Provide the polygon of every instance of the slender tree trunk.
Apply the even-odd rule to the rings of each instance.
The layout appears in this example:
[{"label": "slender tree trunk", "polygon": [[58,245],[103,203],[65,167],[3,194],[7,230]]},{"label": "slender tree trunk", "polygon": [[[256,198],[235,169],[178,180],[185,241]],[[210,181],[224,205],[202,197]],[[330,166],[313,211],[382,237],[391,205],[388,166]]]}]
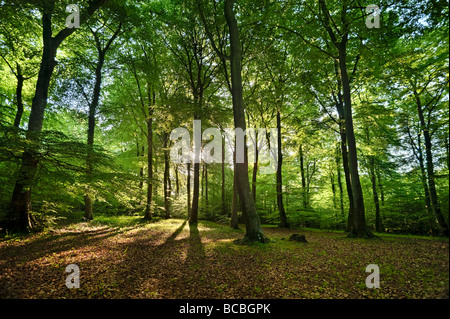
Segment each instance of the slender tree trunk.
[{"label": "slender tree trunk", "polygon": [[351,180],[353,199],[353,222],[350,236],[355,237],[360,237],[364,238],[373,237],[366,225],[365,212],[363,193],[359,177],[358,166],[356,142],[353,125],[352,110],[350,85],[348,77],[346,61],[346,40],[338,45],[339,57],[339,67],[343,93],[344,107],[345,129],[347,140],[349,169]]},{"label": "slender tree trunk", "polygon": [[255,158],[253,166],[252,177],[252,192],[253,200],[256,204],[256,186],[257,180],[258,162],[259,158],[258,139],[258,134],[256,129],[255,136]]},{"label": "slender tree trunk", "polygon": [[340,156],[341,158],[340,150],[339,146],[337,147],[336,148],[336,160],[337,180],[339,191],[339,196],[340,210],[342,218],[344,217],[344,206],[343,189],[341,173],[340,162]]},{"label": "slender tree trunk", "polygon": [[376,167],[377,180],[379,189],[380,191],[381,206],[384,206],[384,189],[383,184],[381,178],[381,174],[380,167],[379,163]]},{"label": "slender tree trunk", "polygon": [[418,134],[417,135],[418,139],[417,143],[417,157],[419,164],[421,181],[424,192],[424,196],[425,206],[429,216],[434,216],[434,213],[432,209],[432,205],[431,202],[429,189],[427,181],[427,176],[424,163],[421,141],[420,133]]},{"label": "slender tree trunk", "polygon": [[[38,143],[40,133],[42,129],[45,109],[47,102],[48,92],[51,76],[56,65],[55,57],[58,45],[52,37],[52,30],[51,13],[45,12],[42,15],[43,31],[43,51],[40,69],[37,80],[35,94],[33,98],[26,137],[28,141]],[[34,229],[37,223],[31,212],[31,190],[36,173],[39,161],[36,152],[31,147],[27,147],[22,155],[22,162],[12,195],[11,206],[11,210],[9,216],[9,223],[8,227],[15,230],[22,231],[30,231]]]},{"label": "slender tree trunk", "polygon": [[168,146],[169,138],[169,134],[168,132],[164,132],[164,138],[163,136],[164,142],[163,146],[164,150],[164,165],[165,163],[164,170],[164,197],[165,217],[166,219],[170,218],[170,195],[169,178],[170,180],[169,172],[170,174],[169,167],[170,169],[169,154]]},{"label": "slender tree trunk", "polygon": [[[143,190],[144,173],[144,169],[143,165],[141,165],[139,174],[140,178],[139,185],[139,189]],[[138,154],[138,158],[139,156],[144,157],[145,155],[145,148],[143,145],[140,154]]]},{"label": "slender tree trunk", "polygon": [[447,170],[450,171],[450,158],[449,156],[450,152],[449,139],[447,135],[445,135],[444,146],[445,144],[446,154],[446,160]]},{"label": "slender tree trunk", "polygon": [[[235,128],[241,128],[244,132],[246,129],[241,72],[241,43],[240,43],[238,26],[233,8],[234,0],[225,0],[225,4],[224,8],[226,21],[229,28],[230,44],[231,88],[233,107],[234,120]],[[255,241],[262,242],[267,242],[268,240],[263,233],[260,221],[251,192],[248,173],[248,158],[244,156],[244,163],[236,163],[235,172],[237,175],[237,187],[241,205],[242,211],[245,216],[246,224],[246,234],[243,243]],[[247,151],[246,146],[244,146],[244,155]]]},{"label": "slender tree trunk", "polygon": [[280,219],[280,227],[288,227],[288,223],[283,202],[282,183],[282,160],[283,162],[282,154],[281,131],[281,120],[280,111],[278,108],[276,117],[277,123],[277,128],[278,134],[277,138],[278,150],[278,155],[277,153],[278,158],[276,176],[277,205],[279,211]]},{"label": "slender tree trunk", "polygon": [[[348,154],[345,127],[343,123],[345,120],[342,112],[342,118],[340,118],[340,126],[341,148],[341,153],[345,179],[346,185],[347,194],[349,201],[349,208],[346,229],[346,231],[349,232],[351,231],[353,223],[353,216],[354,208],[353,195],[351,179],[350,175],[350,171],[348,163]],[[342,111],[343,113],[343,106]]]},{"label": "slender tree trunk", "polygon": [[370,168],[370,174],[372,187],[372,191],[375,208],[375,226],[376,232],[383,232],[384,230],[382,224],[382,222],[380,212],[380,207],[376,181],[375,168],[375,160],[374,156],[370,156],[369,162]]},{"label": "slender tree trunk", "polygon": [[[117,29],[102,49],[99,37],[98,32],[92,32],[95,39],[95,42],[97,47],[98,59],[95,72],[95,81],[93,93],[93,98],[89,106],[88,126],[87,143],[87,175],[88,185],[92,184],[91,183],[93,170],[93,164],[92,157],[93,151],[96,120],[96,113],[98,106],[100,97],[102,78],[102,70],[104,63],[106,54],[114,40],[115,40],[119,33],[121,28],[121,22]],[[93,220],[93,196],[88,186],[84,195],[85,209],[84,220]]]},{"label": "slender tree trunk", "polygon": [[222,146],[221,144],[222,152],[222,156],[221,171],[222,175],[221,176],[222,180],[221,187],[221,199],[222,209],[222,213],[224,216],[227,212],[226,211],[225,192],[225,145],[223,137],[222,138]]},{"label": "slender tree trunk", "polygon": [[22,94],[23,88],[23,84],[25,79],[22,73],[21,67],[20,67],[19,63],[16,63],[17,67],[17,72],[16,76],[17,80],[16,93],[17,111],[15,117],[13,126],[17,128],[19,128],[24,109],[23,102]]},{"label": "slender tree trunk", "polygon": [[[233,176],[233,195],[232,199],[231,218],[231,224],[230,226],[235,229],[239,229],[238,222],[238,202],[237,181],[237,177],[236,172],[234,169]],[[235,150],[233,153],[233,158],[234,166],[236,165],[235,160]]]},{"label": "slender tree trunk", "polygon": [[190,218],[192,209],[191,206],[191,163],[189,162],[188,161],[187,166],[187,205],[188,212],[187,219],[189,219]]},{"label": "slender tree trunk", "polygon": [[338,113],[339,119],[340,145],[341,154],[345,180],[346,186],[347,195],[349,200],[349,207],[346,227],[345,230],[350,233],[353,226],[353,218],[354,206],[352,186],[350,174],[349,163],[348,158],[347,137],[345,127],[345,118],[344,103],[342,93],[342,84],[340,75],[340,71],[339,63],[335,60],[334,65],[338,88],[338,100],[336,104],[336,108]]},{"label": "slender tree trunk", "polygon": [[175,165],[175,173],[176,189],[176,195],[178,198],[179,194],[179,182],[178,169],[178,165]]},{"label": "slender tree trunk", "polygon": [[151,220],[153,216],[153,128],[152,130],[153,122],[153,112],[155,101],[156,94],[151,92],[151,87],[149,83],[147,83],[148,107],[148,117],[146,122],[147,126],[147,167],[148,165],[147,174],[147,196],[146,207],[144,215],[144,220]]},{"label": "slender tree trunk", "polygon": [[306,169],[306,194],[307,204],[309,208],[311,206],[310,201],[310,186],[314,175],[316,171],[316,165],[317,161],[314,157],[311,172],[310,174],[309,170],[309,166],[310,168],[309,162]]},{"label": "slender tree trunk", "polygon": [[204,193],[205,189],[204,185],[205,177],[205,163],[203,163],[202,168],[201,185],[201,196],[204,202]]},{"label": "slender tree trunk", "polygon": [[95,81],[93,93],[93,98],[89,106],[88,124],[87,139],[87,157],[86,162],[87,168],[86,172],[87,176],[88,185],[85,190],[84,199],[85,206],[84,209],[84,220],[93,220],[93,196],[89,185],[91,184],[93,169],[93,164],[92,155],[93,151],[95,130],[96,120],[96,112],[98,107],[100,95],[102,79],[102,69],[104,64],[105,56],[105,51],[99,51],[99,54],[95,72]]},{"label": "slender tree trunk", "polygon": [[200,171],[200,164],[198,161],[194,162],[194,175],[193,186],[192,205],[191,212],[189,222],[189,224],[196,224],[198,221],[199,198],[200,185],[200,177],[199,179]]},{"label": "slender tree trunk", "polygon": [[[335,178],[333,170],[332,172],[331,170],[329,175],[330,177],[330,181],[332,193],[333,203],[333,208],[336,212],[337,208],[336,197],[336,193]],[[336,214],[336,220],[337,218],[337,212]]]},{"label": "slender tree trunk", "polygon": [[352,223],[352,228],[349,236],[353,237],[370,238],[375,236],[368,230],[366,225],[363,193],[359,177],[356,142],[353,125],[351,96],[351,92],[347,66],[347,47],[350,30],[350,22],[347,15],[351,5],[349,0],[342,1],[342,9],[340,13],[340,19],[342,23],[341,30],[333,29],[331,17],[330,13],[324,0],[319,0],[319,4],[323,15],[322,23],[332,42],[338,52],[338,58],[335,64],[335,68],[337,72],[338,84],[342,89],[343,104],[348,153],[348,162],[351,181],[353,198]]},{"label": "slender tree trunk", "polygon": [[209,200],[208,197],[208,168],[206,163],[204,163],[205,179],[205,199],[206,209],[208,209]]},{"label": "slender tree trunk", "polygon": [[449,237],[449,228],[447,224],[441,211],[436,189],[434,172],[434,168],[432,150],[432,144],[430,134],[427,126],[426,126],[422,107],[420,97],[415,90],[414,92],[420,121],[421,127],[424,137],[425,148],[426,162],[426,166],[428,178],[428,184],[430,195],[431,204],[440,228],[442,235]]},{"label": "slender tree trunk", "polygon": [[[373,155],[369,155],[369,170],[372,187],[372,191],[374,204],[375,208],[375,228],[376,232],[382,232],[384,231],[381,218],[380,211],[380,206],[378,194],[377,190],[377,186],[375,170],[375,156]],[[366,129],[367,141],[370,146],[371,144],[370,129],[367,127]]]},{"label": "slender tree trunk", "polygon": [[302,193],[303,207],[306,211],[308,209],[308,205],[306,195],[306,181],[304,163],[304,157],[303,152],[302,145],[300,145],[299,149],[300,165],[301,179],[302,189]]}]

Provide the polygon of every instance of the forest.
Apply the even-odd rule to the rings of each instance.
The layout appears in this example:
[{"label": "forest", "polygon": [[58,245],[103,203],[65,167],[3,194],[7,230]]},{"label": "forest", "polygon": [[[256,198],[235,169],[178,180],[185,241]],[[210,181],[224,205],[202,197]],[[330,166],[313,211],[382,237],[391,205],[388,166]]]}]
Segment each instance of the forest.
[{"label": "forest", "polygon": [[[444,0],[379,0],[373,3],[357,0],[77,0],[13,0],[0,2],[0,298],[281,298],[448,298],[449,294],[449,2]],[[369,287],[367,265],[379,265],[382,286]],[[71,264],[82,276],[67,284]]]}]

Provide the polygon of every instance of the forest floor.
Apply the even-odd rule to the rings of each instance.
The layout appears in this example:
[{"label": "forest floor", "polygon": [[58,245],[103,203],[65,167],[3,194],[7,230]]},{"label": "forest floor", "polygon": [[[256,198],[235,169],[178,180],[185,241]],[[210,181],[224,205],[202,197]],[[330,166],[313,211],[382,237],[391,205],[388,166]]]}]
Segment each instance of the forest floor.
[{"label": "forest floor", "polygon": [[[449,298],[449,240],[405,236],[381,235],[381,240],[348,239],[343,232],[332,232],[307,229],[283,229],[276,227],[264,227],[264,233],[273,241],[268,244],[236,245],[233,241],[244,236],[244,229],[234,230],[227,226],[201,220],[196,228],[181,219],[171,219],[148,223],[138,222],[137,217],[118,218],[112,223],[98,221],[76,223],[48,232],[19,237],[0,238],[0,298],[188,298],[360,298]],[[65,269],[68,264],[77,264],[80,270],[80,289],[68,289],[65,284],[66,276]],[[367,288],[365,282],[368,275],[365,271],[368,264],[377,264],[380,270],[380,288]],[[292,233],[300,233],[306,236],[307,244],[287,240]]]}]

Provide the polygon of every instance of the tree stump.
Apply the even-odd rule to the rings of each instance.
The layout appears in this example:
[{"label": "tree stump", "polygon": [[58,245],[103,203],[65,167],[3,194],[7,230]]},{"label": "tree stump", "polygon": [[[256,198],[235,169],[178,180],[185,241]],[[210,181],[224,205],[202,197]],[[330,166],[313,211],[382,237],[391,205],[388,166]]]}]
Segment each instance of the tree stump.
[{"label": "tree stump", "polygon": [[305,237],[306,236],[296,233],[295,233],[290,236],[289,240],[294,241],[307,243],[308,242]]}]

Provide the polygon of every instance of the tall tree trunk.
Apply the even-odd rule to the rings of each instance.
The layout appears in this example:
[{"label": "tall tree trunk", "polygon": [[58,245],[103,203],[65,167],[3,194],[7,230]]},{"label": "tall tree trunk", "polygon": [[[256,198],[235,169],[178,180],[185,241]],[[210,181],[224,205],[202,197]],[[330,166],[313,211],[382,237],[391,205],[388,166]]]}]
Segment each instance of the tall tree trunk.
[{"label": "tall tree trunk", "polygon": [[314,175],[316,171],[316,165],[317,161],[314,157],[311,172],[310,174],[309,170],[309,166],[310,168],[309,162],[306,169],[306,198],[308,207],[310,207],[311,206],[310,201],[310,186]]},{"label": "tall tree trunk", "polygon": [[[346,184],[347,196],[349,200],[349,206],[347,222],[346,229],[347,233],[351,231],[353,223],[353,216],[354,208],[353,195],[352,186],[348,161],[347,139],[345,130],[344,121],[345,121],[343,113],[342,113],[342,118],[340,118],[340,127],[341,149],[342,161],[344,172],[345,180]],[[342,112],[343,112],[343,104],[342,106]]]},{"label": "tall tree trunk", "polygon": [[[232,198],[231,217],[231,222],[230,226],[235,229],[239,229],[238,222],[238,202],[237,181],[237,177],[236,172],[234,169],[233,176],[233,194]],[[235,150],[233,153],[233,160],[234,166],[236,165],[235,160]]]},{"label": "tall tree trunk", "polygon": [[340,210],[342,218],[344,217],[344,206],[343,189],[341,173],[340,162],[341,153],[340,150],[340,146],[336,147],[336,159],[335,157],[336,164],[337,176],[337,180],[339,191],[339,196]]},{"label": "tall tree trunk", "polygon": [[342,94],[344,105],[344,109],[345,129],[347,141],[349,170],[351,181],[353,198],[352,223],[352,228],[349,236],[353,237],[370,238],[375,236],[366,227],[365,212],[363,194],[358,171],[357,149],[353,125],[351,97],[350,81],[349,80],[347,66],[347,47],[350,30],[350,22],[347,15],[350,8],[350,0],[343,0],[342,7],[340,14],[340,19],[342,23],[342,28],[336,32],[332,25],[330,12],[326,6],[325,0],[319,0],[319,4],[323,15],[322,23],[332,42],[338,52],[338,60],[335,66],[337,72],[339,86],[342,86]]},{"label": "tall tree trunk", "polygon": [[208,168],[206,163],[204,163],[205,180],[205,201],[206,209],[208,209],[209,200],[208,197]]},{"label": "tall tree trunk", "polygon": [[191,206],[191,164],[189,161],[187,164],[187,204],[187,214],[188,212],[187,219],[189,219],[190,218],[192,209]]},{"label": "tall tree trunk", "polygon": [[[51,13],[52,7],[50,12],[43,12],[42,16],[43,30],[43,51],[41,65],[37,80],[35,94],[33,98],[26,137],[28,141],[38,143],[40,133],[42,129],[45,109],[47,102],[48,92],[51,76],[56,65],[55,57],[58,46],[52,37],[52,30]],[[32,186],[39,162],[37,152],[30,147],[27,147],[22,154],[22,162],[12,195],[11,206],[11,210],[9,216],[9,227],[15,230],[22,231],[33,230],[36,225],[36,221],[31,212],[31,190]]]},{"label": "tall tree trunk", "polygon": [[256,204],[256,185],[257,181],[258,163],[259,158],[258,139],[258,134],[256,129],[255,131],[255,157],[253,166],[252,177],[252,192],[253,200]]},{"label": "tall tree trunk", "polygon": [[425,150],[426,160],[426,164],[428,179],[428,185],[430,194],[431,204],[440,228],[442,235],[449,237],[449,228],[447,224],[441,211],[436,189],[434,172],[434,168],[432,150],[432,145],[431,138],[428,127],[426,125],[421,102],[419,94],[415,91],[414,91],[421,127],[424,136]]},{"label": "tall tree trunk", "polygon": [[[194,175],[193,186],[192,205],[191,212],[189,220],[189,224],[197,224],[198,222],[199,197],[200,193],[200,163],[201,141],[201,127],[197,131],[194,127],[194,134],[200,134],[200,145],[194,145]],[[194,117],[195,121],[200,119],[195,113]],[[197,105],[198,101],[194,101],[195,105]],[[194,139],[195,141],[195,136]]]},{"label": "tall tree trunk", "polygon": [[[49,86],[52,74],[56,64],[55,58],[59,45],[70,35],[75,32],[76,28],[68,28],[62,29],[54,38],[52,35],[52,16],[55,3],[53,2],[43,3],[42,18],[42,28],[43,50],[39,73],[36,84],[35,94],[32,101],[31,110],[26,137],[29,142],[38,142],[40,133],[42,129],[45,110],[47,103]],[[27,147],[22,154],[22,162],[13,192],[8,219],[8,228],[20,230],[32,230],[36,224],[36,220],[31,213],[31,190],[34,180],[39,162],[38,155],[32,148]],[[104,4],[105,0],[98,0],[90,2],[85,12],[80,15],[83,22]]]},{"label": "tall tree trunk", "polygon": [[347,140],[349,169],[351,180],[353,200],[353,222],[350,236],[354,237],[367,238],[373,237],[373,236],[366,226],[365,211],[362,187],[361,186],[358,169],[358,164],[356,143],[353,125],[351,97],[350,83],[348,77],[346,61],[346,40],[343,40],[338,47],[339,55],[339,67],[343,93],[344,107],[345,129]]},{"label": "tall tree trunk", "polygon": [[434,211],[433,213],[429,189],[427,181],[427,175],[425,167],[423,154],[422,149],[421,133],[417,133],[417,147],[411,137],[409,134],[411,145],[413,146],[413,151],[419,163],[420,173],[420,177],[422,185],[424,191],[424,195],[425,207],[429,217],[434,216]]},{"label": "tall tree trunk", "polygon": [[[145,166],[141,165],[139,173],[140,180],[139,183],[139,189],[143,190],[144,172],[144,167]],[[138,158],[139,156],[144,157],[145,155],[145,148],[143,145],[140,154],[138,154]]]},{"label": "tall tree trunk", "polygon": [[148,118],[146,119],[147,129],[147,167],[148,165],[147,174],[147,194],[146,207],[144,215],[144,220],[151,220],[153,216],[153,128],[152,130],[153,122],[153,113],[156,96],[155,92],[151,92],[153,87],[148,83],[147,84],[148,108]]},{"label": "tall tree trunk", "polygon": [[444,146],[445,144],[446,154],[446,160],[447,170],[450,170],[450,155],[449,157],[450,152],[449,139],[447,135],[445,135]]},{"label": "tall tree trunk", "polygon": [[223,136],[222,138],[222,146],[221,144],[222,152],[222,156],[221,171],[222,175],[221,176],[222,180],[221,187],[221,198],[222,210],[222,214],[225,215],[226,213],[225,191],[225,142]]},{"label": "tall tree trunk", "polygon": [[88,122],[87,141],[87,154],[86,163],[87,167],[86,172],[88,185],[85,190],[84,199],[85,206],[84,209],[84,220],[93,220],[93,196],[89,185],[91,184],[93,169],[93,162],[92,157],[93,151],[95,130],[96,120],[96,113],[99,102],[101,88],[102,76],[102,70],[104,63],[105,56],[105,52],[101,51],[100,50],[99,54],[95,72],[95,81],[93,93],[93,98],[89,106]]},{"label": "tall tree trunk", "polygon": [[282,154],[281,131],[281,119],[280,110],[278,109],[276,114],[277,126],[278,135],[277,138],[278,150],[277,154],[278,158],[276,176],[277,205],[279,210],[280,220],[280,227],[288,227],[288,223],[283,202],[282,183],[282,160],[283,162]]},{"label": "tall tree trunk", "polygon": [[175,173],[176,189],[176,197],[180,196],[179,195],[179,181],[178,170],[178,166],[176,163],[175,168]]},{"label": "tall tree trunk", "polygon": [[204,193],[205,189],[204,185],[205,177],[205,163],[203,163],[202,168],[201,184],[201,196],[204,202]]},{"label": "tall tree trunk", "polygon": [[95,72],[95,81],[93,93],[93,98],[89,106],[87,143],[87,176],[88,186],[86,189],[84,197],[85,205],[85,209],[84,220],[93,220],[93,196],[90,190],[90,186],[93,172],[93,163],[92,158],[94,142],[94,138],[96,121],[96,113],[98,106],[100,97],[102,78],[102,70],[104,63],[106,54],[114,40],[115,40],[119,33],[121,28],[121,22],[112,36],[107,42],[103,48],[101,46],[101,42],[97,32],[92,31],[95,41],[97,47],[98,59]]},{"label": "tall tree trunk", "polygon": [[336,194],[335,179],[334,172],[332,171],[330,171],[330,181],[332,193],[333,201],[333,208],[335,211],[337,207],[336,202]]},{"label": "tall tree trunk", "polygon": [[164,150],[164,197],[165,217],[166,219],[170,218],[170,190],[169,183],[170,175],[169,167],[170,169],[169,153],[168,146],[169,138],[169,134],[168,132],[164,132],[164,138],[163,136],[164,142],[163,146]]},{"label": "tall tree trunk", "polygon": [[381,175],[380,164],[376,165],[376,170],[378,186],[380,191],[381,206],[384,206],[384,189],[383,184],[381,179]]},{"label": "tall tree trunk", "polygon": [[[384,230],[382,224],[382,222],[380,212],[380,206],[378,194],[377,190],[377,186],[375,170],[375,156],[373,155],[369,155],[369,170],[372,187],[372,191],[374,204],[375,208],[375,228],[376,232],[383,232]],[[366,131],[368,145],[371,145],[370,129],[367,126]]]},{"label": "tall tree trunk", "polygon": [[[233,8],[234,0],[225,0],[224,12],[226,21],[229,29],[230,43],[231,88],[233,107],[233,111],[235,128],[239,128],[245,131],[246,129],[241,72],[241,43],[240,43],[238,26]],[[236,163],[235,172],[237,175],[237,187],[241,205],[242,211],[245,216],[246,224],[246,233],[243,242],[250,242],[254,241],[263,242],[269,241],[263,234],[260,221],[251,192],[248,173],[248,158],[244,156],[244,163]],[[246,145],[244,145],[244,155],[247,153]]]},{"label": "tall tree trunk", "polygon": [[306,211],[308,209],[308,205],[306,195],[306,181],[304,163],[304,157],[302,145],[300,145],[299,149],[300,165],[301,179],[302,191],[302,195],[303,207]]},{"label": "tall tree trunk", "polygon": [[383,232],[384,230],[382,224],[382,222],[380,212],[380,206],[377,188],[375,169],[375,160],[374,156],[370,156],[369,162],[370,168],[370,174],[372,187],[372,191],[375,208],[375,226],[376,232]]},{"label": "tall tree trunk", "polygon": [[340,75],[340,71],[339,63],[335,60],[334,65],[338,88],[338,99],[336,104],[336,108],[338,113],[339,119],[340,145],[342,161],[346,186],[347,196],[349,200],[349,207],[346,227],[345,230],[350,233],[353,226],[353,218],[354,206],[352,186],[350,174],[349,163],[348,158],[347,137],[345,127],[345,118],[344,103],[342,93],[342,84]]},{"label": "tall tree trunk", "polygon": [[23,102],[22,94],[23,88],[23,84],[25,79],[22,73],[21,67],[20,67],[19,63],[16,63],[17,68],[17,72],[16,76],[17,80],[16,93],[17,111],[15,117],[13,126],[17,128],[19,128],[24,109]]}]

